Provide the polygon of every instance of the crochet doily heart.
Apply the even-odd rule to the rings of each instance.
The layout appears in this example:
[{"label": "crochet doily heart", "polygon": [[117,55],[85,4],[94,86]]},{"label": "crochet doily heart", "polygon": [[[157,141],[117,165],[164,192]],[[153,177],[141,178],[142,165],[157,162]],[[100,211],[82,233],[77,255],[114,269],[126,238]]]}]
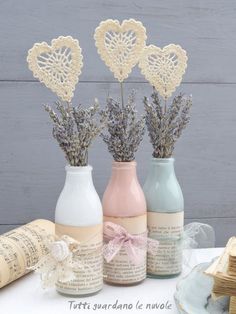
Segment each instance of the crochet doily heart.
[{"label": "crochet doily heart", "polygon": [[140,58],[139,65],[142,73],[145,77],[156,89],[163,98],[167,99],[175,91],[176,87],[180,85],[187,66],[187,59],[186,51],[182,49],[179,45],[170,44],[162,49],[156,46],[152,45],[145,47],[142,54]]},{"label": "crochet doily heart", "polygon": [[53,39],[50,46],[45,42],[35,44],[28,52],[27,60],[29,68],[33,73],[34,77],[38,78],[40,82],[44,83],[49,88],[56,93],[59,98],[65,101],[70,102],[73,96],[74,91],[83,65],[83,59],[78,40],[74,39],[70,36],[65,37],[61,36],[56,39]]},{"label": "crochet doily heart", "polygon": [[118,20],[110,20],[102,21],[95,31],[94,37],[96,46],[101,58],[114,74],[114,77],[120,82],[127,78],[133,67],[137,64],[142,51],[145,46],[146,38],[146,30],[142,23],[133,19],[125,20],[120,24]]}]

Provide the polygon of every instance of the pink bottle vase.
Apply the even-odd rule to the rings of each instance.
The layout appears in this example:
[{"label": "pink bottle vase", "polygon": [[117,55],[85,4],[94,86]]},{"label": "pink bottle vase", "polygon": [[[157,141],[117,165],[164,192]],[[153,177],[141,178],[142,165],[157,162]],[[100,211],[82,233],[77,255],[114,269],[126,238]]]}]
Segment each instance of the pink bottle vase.
[{"label": "pink bottle vase", "polygon": [[[108,283],[120,285],[130,285],[142,282],[146,277],[146,244],[142,244],[146,237],[147,227],[146,204],[145,197],[136,174],[136,162],[114,162],[112,168],[112,175],[103,197],[104,229],[104,240],[106,249],[110,258],[109,261],[105,255],[104,266],[104,280]],[[114,223],[113,227],[119,227],[112,230],[107,238],[105,226],[109,225],[108,222]]]}]

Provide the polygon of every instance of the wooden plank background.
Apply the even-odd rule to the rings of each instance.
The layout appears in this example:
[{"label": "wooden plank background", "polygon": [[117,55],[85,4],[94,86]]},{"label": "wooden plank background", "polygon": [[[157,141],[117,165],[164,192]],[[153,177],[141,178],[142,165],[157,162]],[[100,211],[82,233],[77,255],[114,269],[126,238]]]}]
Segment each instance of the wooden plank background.
[{"label": "wooden plank background", "polygon": [[[119,86],[98,56],[94,45],[93,36],[94,30],[101,20],[109,18],[123,19],[134,18],[142,21],[148,31],[148,44],[152,43],[162,46],[173,42],[181,45],[188,51],[189,59],[188,68],[182,86],[177,90],[193,95],[193,103],[191,123],[176,146],[175,154],[176,162],[176,172],[185,196],[186,222],[198,221],[209,223],[215,228],[217,237],[217,246],[224,245],[228,237],[236,233],[236,161],[236,99],[235,95],[236,81],[236,42],[235,38],[236,26],[236,1],[200,0],[196,1],[182,0],[133,0],[106,1],[98,0],[54,0],[48,1],[16,0],[0,1],[0,148],[0,233],[37,218],[53,219],[56,201],[64,182],[65,173],[64,169],[65,161],[63,155],[51,136],[51,126],[48,118],[42,107],[43,103],[52,103],[57,97],[34,79],[26,64],[27,51],[35,42],[48,41],[60,35],[71,35],[79,40],[83,50],[84,60],[83,73],[74,98],[74,103],[92,104],[95,96],[99,99],[101,106],[105,106],[105,100],[108,92],[115,98],[119,97]],[[94,144],[90,153],[90,162],[94,167],[94,183],[101,196],[110,176],[111,158],[99,138]],[[133,89],[138,90],[136,95],[138,110],[143,111],[142,96],[151,94],[151,89],[142,76],[139,70],[135,68],[125,85],[125,96]],[[139,179],[143,184],[151,156],[152,150],[146,135],[137,155]]]}]

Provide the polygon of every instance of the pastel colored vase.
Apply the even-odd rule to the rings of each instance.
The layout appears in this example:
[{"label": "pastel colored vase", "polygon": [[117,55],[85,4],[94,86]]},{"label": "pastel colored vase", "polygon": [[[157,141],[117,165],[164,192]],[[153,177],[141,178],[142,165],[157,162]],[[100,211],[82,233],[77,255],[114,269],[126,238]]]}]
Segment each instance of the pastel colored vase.
[{"label": "pastel colored vase", "polygon": [[147,271],[149,276],[154,277],[174,277],[181,273],[182,267],[182,240],[184,217],[184,201],[181,189],[175,174],[173,158],[153,158],[151,163],[146,181],[143,188],[145,194],[147,205],[148,215],[148,223],[149,237],[159,241],[159,247],[155,255],[148,254],[147,263]]},{"label": "pastel colored vase", "polygon": [[[136,172],[136,161],[126,162],[115,162],[114,160],[112,167],[112,174],[109,182],[104,194],[102,202],[103,206],[104,222],[108,221],[120,225],[126,229],[129,234],[136,235],[146,235],[147,226],[146,213],[146,203],[144,194],[138,180]],[[105,281],[112,284],[125,285],[130,285],[142,282],[146,277],[146,251],[144,252],[142,261],[138,266],[131,261],[130,261],[123,247],[110,263],[104,262],[104,277]]]},{"label": "pastel colored vase", "polygon": [[93,184],[92,175],[92,166],[76,167],[66,166],[66,178],[64,187],[57,202],[55,216],[55,228],[57,236],[67,235],[77,240],[80,244],[80,248],[77,259],[82,266],[75,271],[76,279],[65,283],[57,282],[57,290],[61,293],[69,295],[79,296],[90,295],[96,293],[102,289],[103,281],[103,267],[102,248],[103,236],[102,232],[103,228],[103,219],[101,202]]}]

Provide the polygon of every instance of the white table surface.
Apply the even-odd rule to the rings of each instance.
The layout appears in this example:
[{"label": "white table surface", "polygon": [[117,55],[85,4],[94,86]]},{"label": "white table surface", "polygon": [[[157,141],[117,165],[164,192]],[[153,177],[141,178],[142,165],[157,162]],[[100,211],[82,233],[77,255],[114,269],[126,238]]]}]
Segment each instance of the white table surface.
[{"label": "white table surface", "polygon": [[[182,277],[171,279],[147,279],[140,285],[129,287],[117,287],[105,285],[102,291],[98,294],[94,296],[84,298],[66,297],[58,294],[54,289],[46,290],[41,289],[39,278],[37,274],[30,274],[1,289],[0,290],[0,314],[55,314],[80,313],[84,314],[97,313],[101,314],[106,313],[112,314],[115,313],[129,314],[138,313],[158,313],[162,314],[167,313],[171,314],[178,313],[175,304],[173,297],[177,283]],[[194,250],[191,256],[191,266],[204,262],[210,261],[213,257],[217,256],[222,252],[222,248],[215,248],[213,249],[200,249]],[[98,305],[114,304],[118,299],[118,304],[128,304],[133,308],[129,310],[111,309],[93,309]],[[146,304],[166,304],[167,301],[170,305],[170,309],[159,309],[155,308],[146,310]],[[138,301],[142,304],[142,309],[137,309],[136,305]],[[72,303],[77,305],[77,308],[69,308]]]}]

